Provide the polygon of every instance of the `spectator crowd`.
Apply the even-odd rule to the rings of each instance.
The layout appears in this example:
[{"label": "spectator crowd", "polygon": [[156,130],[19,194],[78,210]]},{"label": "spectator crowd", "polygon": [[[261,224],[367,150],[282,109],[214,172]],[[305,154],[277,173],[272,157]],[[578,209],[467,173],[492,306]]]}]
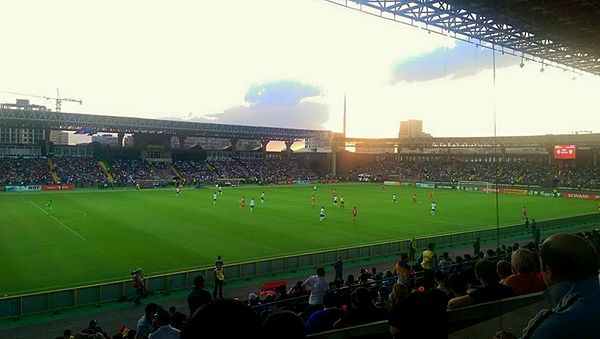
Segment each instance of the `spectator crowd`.
[{"label": "spectator crowd", "polygon": [[495,163],[487,162],[465,162],[432,160],[430,161],[405,161],[401,162],[389,161],[378,161],[358,167],[351,172],[351,176],[358,176],[358,174],[369,174],[384,180],[391,177],[407,180],[443,182],[473,181],[494,182],[497,174],[499,183],[517,185],[555,186],[577,188],[600,188],[600,168],[582,166],[574,167],[563,167],[556,165],[527,162],[525,161]]},{"label": "spectator crowd", "polygon": [[[575,337],[587,338],[600,332],[600,323],[594,320],[600,316],[600,294],[598,276],[598,251],[600,244],[600,232],[595,231],[576,234],[554,234],[537,247],[532,242],[521,246],[517,243],[481,251],[481,244],[478,238],[473,244],[473,251],[453,258],[446,252],[438,255],[434,244],[429,244],[416,260],[410,260],[408,254],[402,254],[396,263],[382,273],[374,267],[361,269],[341,279],[343,266],[340,257],[332,267],[336,278],[331,281],[326,280],[325,267],[317,268],[315,274],[290,286],[279,285],[273,290],[252,292],[245,298],[226,299],[205,290],[203,275],[194,279],[195,287],[187,297],[189,309],[183,312],[172,307],[168,309],[153,303],[147,305],[136,326],[128,330],[123,326],[113,338],[184,338],[215,337],[303,338],[309,334],[387,320],[392,338],[446,338],[448,334],[447,310],[488,302],[514,296],[543,291],[552,308],[540,311],[523,331],[522,338],[565,338],[571,334]],[[76,334],[75,338],[91,338],[86,332],[102,333],[93,338],[111,338],[92,322],[88,328]],[[516,338],[510,333],[501,331],[496,334],[496,338]],[[214,270],[221,267],[219,256]]]}]

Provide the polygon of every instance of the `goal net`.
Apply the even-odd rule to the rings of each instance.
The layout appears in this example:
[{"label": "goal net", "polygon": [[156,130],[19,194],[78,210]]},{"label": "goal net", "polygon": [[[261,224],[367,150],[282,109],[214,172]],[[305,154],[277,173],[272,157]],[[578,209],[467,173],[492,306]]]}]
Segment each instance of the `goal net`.
[{"label": "goal net", "polygon": [[242,178],[218,178],[220,179],[216,179],[215,184],[219,185],[220,186],[225,186],[238,187],[244,184],[246,179]]},{"label": "goal net", "polygon": [[489,182],[483,181],[459,181],[457,184],[457,189],[463,191],[479,191],[489,193],[493,192],[494,188],[494,184]]}]

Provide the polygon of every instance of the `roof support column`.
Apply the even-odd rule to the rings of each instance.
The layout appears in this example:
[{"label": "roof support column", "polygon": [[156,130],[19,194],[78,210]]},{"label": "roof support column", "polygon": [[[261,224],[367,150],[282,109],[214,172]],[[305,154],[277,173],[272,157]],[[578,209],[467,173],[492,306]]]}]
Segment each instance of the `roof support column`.
[{"label": "roof support column", "polygon": [[117,136],[118,140],[118,147],[123,147],[124,134],[123,132],[119,132]]},{"label": "roof support column", "polygon": [[267,150],[267,146],[270,141],[270,140],[263,139],[262,141],[261,139],[261,148],[263,155],[266,155]]},{"label": "roof support column", "polygon": [[239,138],[235,137],[231,138],[230,137],[231,147],[231,151],[235,152],[236,150],[237,152],[237,144],[239,140]]},{"label": "roof support column", "polygon": [[286,151],[286,157],[289,159],[291,156],[291,147],[294,143],[294,140],[287,140],[285,141]]}]

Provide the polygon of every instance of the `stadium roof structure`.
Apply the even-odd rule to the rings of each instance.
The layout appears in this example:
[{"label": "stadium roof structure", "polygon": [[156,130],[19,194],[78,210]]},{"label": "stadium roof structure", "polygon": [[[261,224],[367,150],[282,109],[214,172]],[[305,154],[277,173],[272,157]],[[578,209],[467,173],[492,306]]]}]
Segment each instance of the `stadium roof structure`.
[{"label": "stadium roof structure", "polygon": [[419,27],[428,31],[449,36],[461,40],[521,57],[526,60],[533,60],[567,70],[579,70],[600,76],[600,2],[585,0],[504,0],[500,1],[450,0],[438,1],[426,0],[327,0],[326,1],[402,23]]},{"label": "stadium roof structure", "polygon": [[233,138],[257,140],[268,140],[279,141],[302,140],[312,138],[329,139],[332,132],[324,130],[312,130],[268,127],[248,126],[181,121],[98,115],[57,112],[46,110],[13,109],[5,107],[0,107],[0,126],[27,128],[43,128],[75,131],[83,129],[90,129],[96,132],[125,133],[166,134],[185,136],[197,136],[223,138]]},{"label": "stadium roof structure", "polygon": [[549,147],[560,144],[574,144],[580,147],[600,147],[600,133],[592,133],[588,134],[561,134],[557,135],[549,134],[545,135],[529,136],[469,137],[440,137],[418,138],[400,138],[378,139],[356,138],[346,138],[346,144],[365,147],[379,147],[383,146],[404,148],[405,149],[430,148],[481,148],[524,147]]}]

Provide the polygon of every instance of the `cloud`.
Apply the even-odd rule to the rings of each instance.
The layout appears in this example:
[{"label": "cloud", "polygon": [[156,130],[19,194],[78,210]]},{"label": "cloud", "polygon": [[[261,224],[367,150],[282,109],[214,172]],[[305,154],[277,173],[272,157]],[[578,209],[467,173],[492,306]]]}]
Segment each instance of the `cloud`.
[{"label": "cloud", "polygon": [[292,80],[280,80],[259,84],[253,84],[248,90],[245,96],[245,101],[253,105],[268,105],[291,106],[298,105],[304,98],[315,97],[321,95],[321,90],[313,85],[305,84]]},{"label": "cloud", "polygon": [[329,116],[329,109],[327,105],[317,101],[322,95],[322,91],[318,87],[293,80],[281,80],[251,85],[244,96],[245,104],[226,109],[221,113],[210,114],[201,116],[193,116],[185,120],[192,121],[259,126],[282,127],[308,129],[322,129]]},{"label": "cloud", "polygon": [[[445,77],[451,75],[453,79],[476,75],[478,73],[486,69],[491,69],[493,65],[492,51],[486,48],[476,47],[472,44],[460,41],[453,47],[449,48],[445,47],[436,49],[431,52],[414,57],[405,58],[399,60],[393,65],[391,82],[394,84],[403,81],[411,82],[418,81],[427,81]],[[496,67],[499,68],[513,66],[520,62],[519,58],[506,54],[504,55],[500,52],[496,52]]]},{"label": "cloud", "polygon": [[225,110],[223,113],[210,115],[205,118],[218,118],[210,121],[217,123],[235,124],[255,126],[281,127],[307,129],[322,129],[329,116],[329,109],[325,104],[309,101],[303,101],[295,105],[242,105]]}]

